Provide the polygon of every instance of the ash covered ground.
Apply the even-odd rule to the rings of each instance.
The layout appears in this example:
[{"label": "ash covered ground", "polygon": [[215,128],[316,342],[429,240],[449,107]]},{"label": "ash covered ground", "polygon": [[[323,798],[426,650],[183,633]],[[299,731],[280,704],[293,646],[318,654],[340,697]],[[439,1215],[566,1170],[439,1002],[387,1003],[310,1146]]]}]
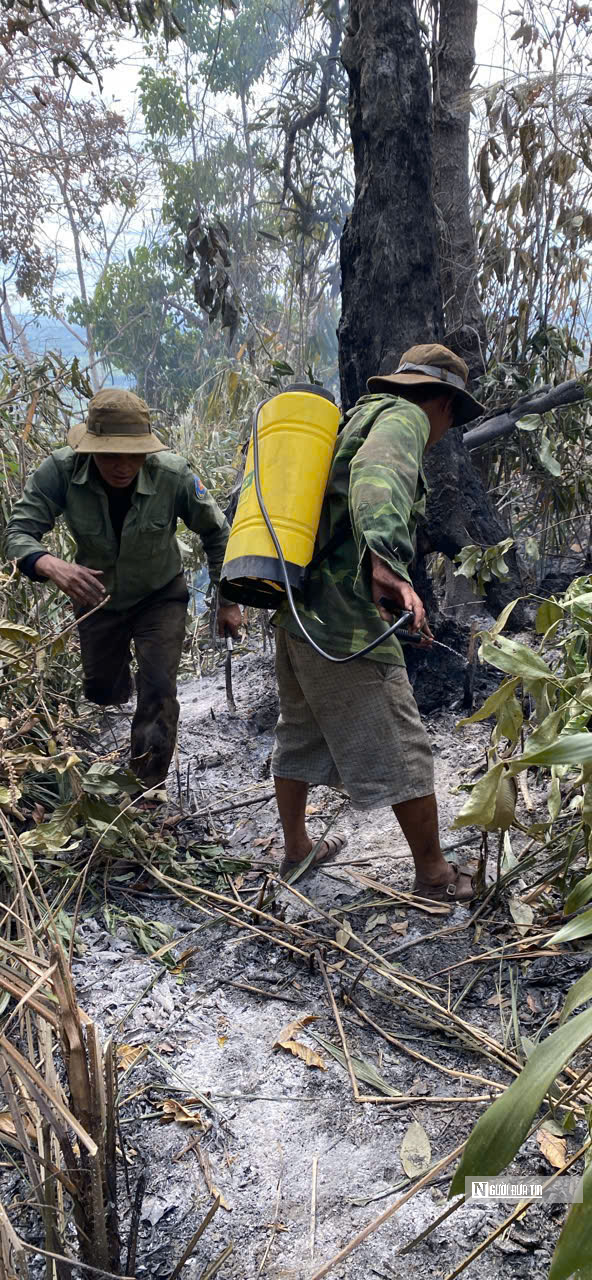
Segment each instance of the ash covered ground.
[{"label": "ash covered ground", "polygon": [[[181,1273],[186,1280],[214,1275],[237,1280],[307,1280],[411,1186],[400,1150],[412,1122],[422,1127],[435,1165],[465,1139],[500,1083],[509,1084],[513,1073],[471,1036],[471,1027],[512,1052],[509,971],[519,993],[520,1031],[531,1040],[545,1020],[557,1018],[566,990],[586,968],[586,956],[576,949],[571,963],[515,951],[521,936],[503,903],[471,925],[469,908],[426,914],[395,893],[410,892],[413,877],[410,857],[390,811],[358,814],[337,794],[318,787],[310,792],[310,830],[318,836],[334,814],[349,842],[335,864],[310,874],[295,886],[307,901],[283,890],[269,907],[270,920],[210,915],[214,902],[205,895],[197,909],[143,875],[130,879],[124,864],[110,863],[103,902],[88,902],[79,931],[82,946],[73,963],[79,1004],[121,1048],[120,1117],[131,1194],[142,1169],[147,1173],[135,1275],[165,1280],[219,1191],[224,1200]],[[236,654],[233,672],[237,714],[227,709],[223,668],[182,684],[179,767],[171,771],[161,830],[184,854],[217,844],[240,869],[209,884],[231,900],[234,893],[260,906],[270,893],[282,846],[269,769],[276,705],[272,656],[257,649]],[[351,1279],[448,1276],[514,1206],[461,1208],[405,1257],[398,1252],[443,1213],[455,1159],[433,1184],[413,1197],[328,1274]],[[464,1272],[471,1280],[545,1277],[565,1208],[533,1209]],[[434,751],[443,845],[458,845],[464,834],[449,830],[463,798],[454,792],[472,766],[482,764],[488,731],[482,724],[456,731],[459,710],[426,717]],[[104,906],[175,927],[177,971],[145,955],[127,922],[106,928]],[[358,1082],[360,1092],[381,1098],[372,1104],[355,1102],[332,1006],[314,952],[320,950],[351,1056],[371,1076]],[[523,1148],[513,1168],[523,1176],[549,1176],[552,1170],[534,1136]],[[275,1043],[287,1024],[314,1015],[292,1038],[319,1056],[322,1065],[312,1066]],[[370,948],[391,965],[395,978],[419,980],[432,1004],[414,997],[370,967]],[[276,941],[295,942],[281,922],[300,923],[312,938],[296,954]],[[514,960],[474,963],[476,955],[504,945]],[[475,858],[479,847],[469,830],[465,846],[450,850],[450,857]],[[4,1202],[18,1193],[15,1173],[5,1176]],[[579,1118],[567,1151],[576,1150],[586,1136]],[[354,961],[327,945],[335,936],[354,953]],[[126,717],[111,718],[111,727],[125,738]],[[447,1010],[469,1026],[446,1029]],[[125,1227],[127,1195],[122,1173],[120,1193]],[[256,922],[267,937],[239,925]],[[208,1271],[232,1244],[218,1270]]]}]

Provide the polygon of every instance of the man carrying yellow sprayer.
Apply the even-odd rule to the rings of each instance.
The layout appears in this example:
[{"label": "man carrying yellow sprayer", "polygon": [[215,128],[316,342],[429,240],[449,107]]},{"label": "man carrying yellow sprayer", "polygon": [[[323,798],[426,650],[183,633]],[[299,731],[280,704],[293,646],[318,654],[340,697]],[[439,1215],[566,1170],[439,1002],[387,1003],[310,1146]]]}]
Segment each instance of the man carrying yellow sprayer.
[{"label": "man carrying yellow sprayer", "polygon": [[[474,419],[483,409],[466,390],[468,371],[465,362],[440,344],[417,345],[405,353],[395,373],[369,378],[368,391],[346,415],[336,442],[317,538],[320,550],[312,567],[306,604],[297,606],[298,614],[313,641],[332,656],[355,654],[387,630],[393,616],[379,603],[386,598],[399,610],[413,613],[412,628],[427,646],[432,641],[422,601],[414,591],[409,572],[416,522],[425,509],[427,486],[422,467],[423,451],[439,441],[450,427]],[[444,860],[440,846],[431,749],[409,684],[400,643],[394,635],[367,654],[341,667],[321,656],[304,639],[286,603],[275,616],[280,710],[272,768],[286,847],[281,873],[287,876],[311,852],[312,842],[306,828],[305,815],[309,783],[342,787],[360,810],[392,806],[412,852],[416,870],[415,893],[440,901],[468,901],[474,893],[470,874]],[[344,837],[328,836],[315,857],[315,866],[335,855],[344,844]]]},{"label": "man carrying yellow sprayer", "polygon": [[[121,704],[131,697],[130,646],[133,640],[137,662],[137,705],[131,729],[131,766],[146,788],[158,785],[166,776],[174,748],[179,711],[176,682],[185,632],[188,591],[175,532],[178,519],[200,536],[206,554],[211,582],[217,585],[229,531],[225,517],[183,458],[166,450],[151,429],[147,403],[128,390],[103,389],[89,402],[87,421],[70,429],[67,446],[54,451],[28,479],[23,496],[15,505],[5,532],[4,551],[32,581],[50,580],[72,600],[77,617],[86,697],[100,705]],[[62,515],[76,544],[75,563],[64,561],[47,552],[41,541]],[[236,634],[242,620],[239,607],[218,600],[218,631]],[[87,617],[82,617],[104,601],[104,606]]]}]

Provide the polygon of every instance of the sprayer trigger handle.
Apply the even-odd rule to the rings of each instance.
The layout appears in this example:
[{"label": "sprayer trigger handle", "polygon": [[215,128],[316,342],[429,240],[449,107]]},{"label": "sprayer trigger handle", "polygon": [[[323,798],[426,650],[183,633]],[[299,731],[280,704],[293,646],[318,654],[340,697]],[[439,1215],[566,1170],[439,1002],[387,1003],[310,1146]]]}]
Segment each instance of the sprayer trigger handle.
[{"label": "sprayer trigger handle", "polygon": [[[404,611],[398,619],[396,625],[397,631],[406,627],[409,622],[413,620],[413,613],[409,611]],[[379,602],[381,606],[394,615],[398,612],[398,607],[394,601],[386,597],[381,597]]]}]

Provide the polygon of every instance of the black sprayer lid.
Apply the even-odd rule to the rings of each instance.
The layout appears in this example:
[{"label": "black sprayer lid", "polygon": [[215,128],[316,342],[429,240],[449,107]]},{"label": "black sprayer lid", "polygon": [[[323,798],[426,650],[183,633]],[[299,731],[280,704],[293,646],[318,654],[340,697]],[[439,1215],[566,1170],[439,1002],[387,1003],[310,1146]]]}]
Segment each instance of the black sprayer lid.
[{"label": "black sprayer lid", "polygon": [[319,395],[335,404],[335,399],[332,393],[320,385],[306,382],[298,382],[289,385],[282,389],[282,392],[301,392]]}]

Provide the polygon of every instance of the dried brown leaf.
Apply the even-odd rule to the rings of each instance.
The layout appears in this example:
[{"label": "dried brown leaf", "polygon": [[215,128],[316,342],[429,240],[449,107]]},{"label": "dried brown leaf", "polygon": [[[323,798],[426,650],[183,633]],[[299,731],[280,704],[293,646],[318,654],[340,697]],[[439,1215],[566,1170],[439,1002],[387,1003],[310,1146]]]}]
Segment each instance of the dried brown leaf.
[{"label": "dried brown leaf", "polygon": [[567,1143],[565,1137],[560,1137],[543,1127],[537,1131],[536,1136],[539,1147],[541,1151],[549,1163],[555,1168],[562,1168],[566,1162],[566,1155]]},{"label": "dried brown leaf", "polygon": [[119,1067],[124,1071],[128,1070],[146,1050],[147,1045],[135,1046],[128,1044],[120,1044],[117,1048],[117,1056]]},{"label": "dried brown leaf", "polygon": [[[0,1112],[0,1134],[6,1139],[13,1142],[17,1140],[16,1130],[9,1111],[7,1110]],[[25,1114],[22,1117],[26,1133],[29,1138],[35,1139],[36,1135],[35,1127]]]},{"label": "dried brown leaf", "polygon": [[322,1070],[327,1070],[326,1064],[319,1054],[314,1050],[294,1039],[295,1035],[304,1027],[317,1019],[317,1015],[307,1014],[292,1022],[282,1030],[273,1045],[274,1049],[283,1049],[301,1060],[310,1068],[318,1068]]},{"label": "dried brown leaf", "polygon": [[509,910],[513,920],[521,934],[524,934],[532,924],[534,919],[534,913],[532,908],[518,897],[510,897],[508,901]]},{"label": "dried brown leaf", "polygon": [[409,1126],[404,1135],[400,1150],[400,1157],[403,1168],[409,1178],[414,1178],[426,1172],[430,1165],[431,1159],[431,1148],[428,1136],[424,1129],[417,1121],[413,1121]]},{"label": "dried brown leaf", "polygon": [[194,1126],[203,1131],[207,1128],[204,1123],[200,1112],[191,1110],[176,1099],[168,1098],[157,1103],[157,1107],[161,1112],[161,1123],[175,1122],[182,1124]]}]

